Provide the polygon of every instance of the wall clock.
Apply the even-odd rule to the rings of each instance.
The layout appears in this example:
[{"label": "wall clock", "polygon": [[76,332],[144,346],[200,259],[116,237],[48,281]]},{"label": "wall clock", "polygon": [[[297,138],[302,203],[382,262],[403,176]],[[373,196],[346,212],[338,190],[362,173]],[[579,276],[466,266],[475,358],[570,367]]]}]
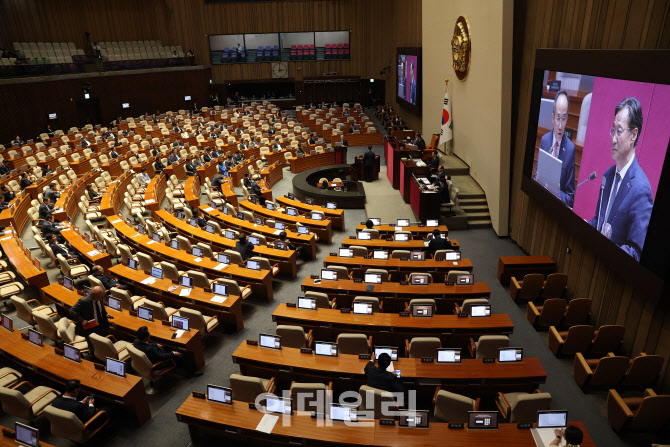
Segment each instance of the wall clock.
[{"label": "wall clock", "polygon": [[288,63],[286,62],[274,62],[276,63],[272,63],[272,77],[275,78],[288,78]]}]

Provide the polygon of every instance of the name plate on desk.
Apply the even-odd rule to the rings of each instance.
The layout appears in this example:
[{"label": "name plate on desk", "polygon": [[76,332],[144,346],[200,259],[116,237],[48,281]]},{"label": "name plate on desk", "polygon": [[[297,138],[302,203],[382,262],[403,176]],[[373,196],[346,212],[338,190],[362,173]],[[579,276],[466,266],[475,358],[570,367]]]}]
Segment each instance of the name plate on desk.
[{"label": "name plate on desk", "polygon": [[422,357],[421,360],[422,363],[433,363],[434,361],[434,359],[429,357]]},{"label": "name plate on desk", "polygon": [[300,353],[305,354],[311,354],[313,353],[312,349],[306,348],[300,348]]},{"label": "name plate on desk", "polygon": [[458,316],[458,318],[467,318],[469,315],[466,313],[459,313]]},{"label": "name plate on desk", "polygon": [[341,313],[350,313],[351,311],[351,309],[349,308],[342,308],[340,309]]},{"label": "name plate on desk", "polygon": [[330,256],[338,256],[338,253],[330,253]]},{"label": "name plate on desk", "polygon": [[15,439],[16,435],[16,434],[13,430],[6,428],[2,428],[2,432],[3,436],[11,439]]},{"label": "name plate on desk", "polygon": [[395,426],[395,420],[393,419],[380,419],[379,421],[379,425],[382,426]]},{"label": "name plate on desk", "polygon": [[134,317],[137,317],[137,311],[129,311],[129,314]]},{"label": "name plate on desk", "polygon": [[95,363],[94,362],[94,366],[96,370],[100,370],[103,371],[105,370],[105,366],[101,364]]},{"label": "name plate on desk", "polygon": [[363,282],[362,279],[358,278],[359,279],[355,278],[353,281],[355,282],[353,283],[361,283]]},{"label": "name plate on desk", "polygon": [[297,308],[296,303],[286,303],[287,308]]},{"label": "name plate on desk", "polygon": [[533,423],[518,423],[517,425],[517,429],[529,429],[533,428]]},{"label": "name plate on desk", "polygon": [[453,423],[453,422],[448,424],[448,428],[451,429],[464,429],[464,423]]},{"label": "name plate on desk", "polygon": [[400,281],[400,283],[398,284],[403,285],[407,285],[409,284],[408,281]]},{"label": "name plate on desk", "polygon": [[319,276],[317,275],[310,275],[310,278],[313,279],[319,279]]},{"label": "name plate on desk", "polygon": [[406,257],[403,257],[399,259],[402,261],[407,261],[410,259]]},{"label": "name plate on desk", "polygon": [[393,241],[393,238],[392,237],[388,237],[387,236],[386,241]]},{"label": "name plate on desk", "polygon": [[494,363],[496,362],[496,358],[484,358],[483,361],[483,363]]},{"label": "name plate on desk", "polygon": [[161,320],[161,324],[165,326],[169,326],[171,325],[170,321],[165,320]]},{"label": "name plate on desk", "polygon": [[408,317],[410,316],[409,312],[400,312],[399,315],[401,317]]},{"label": "name plate on desk", "polygon": [[359,354],[359,359],[366,360],[371,360],[371,355],[369,354]]},{"label": "name plate on desk", "polygon": [[64,356],[64,351],[61,349],[55,348],[54,351],[55,354],[60,356]]},{"label": "name plate on desk", "polygon": [[454,284],[454,282],[445,282],[445,285],[449,286],[453,286]]},{"label": "name plate on desk", "polygon": [[258,346],[258,341],[254,340],[246,340],[246,343],[249,345],[254,346]]},{"label": "name plate on desk", "polygon": [[368,255],[366,255],[365,254],[364,259],[372,259],[372,256]]},{"label": "name plate on desk", "polygon": [[205,399],[206,397],[205,393],[200,392],[196,391],[193,391],[192,394],[193,397],[199,399]]}]

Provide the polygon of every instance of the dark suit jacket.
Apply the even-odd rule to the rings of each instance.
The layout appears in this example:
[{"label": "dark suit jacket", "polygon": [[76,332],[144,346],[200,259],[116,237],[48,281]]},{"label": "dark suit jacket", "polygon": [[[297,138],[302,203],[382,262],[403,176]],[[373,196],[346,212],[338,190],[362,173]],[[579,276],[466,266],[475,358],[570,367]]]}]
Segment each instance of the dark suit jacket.
[{"label": "dark suit jacket", "polygon": [[20,185],[21,189],[25,189],[26,188],[32,184],[32,181],[26,178],[22,178],[20,181]]},{"label": "dark suit jacket", "polygon": [[238,240],[236,243],[236,247],[235,250],[240,253],[241,257],[245,261],[252,256],[252,251],[254,250],[254,246],[248,242],[242,242]]},{"label": "dark suit jacket", "polygon": [[113,149],[110,153],[111,158],[114,159],[118,158],[120,156],[119,153],[114,150]]},{"label": "dark suit jacket", "polygon": [[209,153],[205,153],[202,158],[206,163],[211,161],[212,159],[212,158]]},{"label": "dark suit jacket", "polygon": [[38,215],[39,219],[47,219],[45,218],[53,213],[53,207],[49,206],[44,203],[41,203],[38,210]]},{"label": "dark suit jacket", "polygon": [[5,175],[10,173],[10,171],[9,167],[3,164],[0,164],[0,174]]},{"label": "dark suit jacket", "polygon": [[426,144],[423,138],[418,138],[415,142],[416,145],[418,149],[423,150],[427,149],[426,148]]},{"label": "dark suit jacket", "polygon": [[162,172],[165,168],[165,167],[160,160],[157,160],[154,164],[154,168],[156,171],[160,171]]},{"label": "dark suit jacket", "polygon": [[110,290],[112,288],[117,286],[118,284],[119,283],[108,276],[103,274],[99,274],[97,275],[93,275],[93,277],[97,279],[102,283],[106,290]]},{"label": "dark suit jacket", "polygon": [[436,156],[432,158],[429,163],[429,167],[432,168],[437,169],[439,166],[440,165],[439,156]]},{"label": "dark suit jacket", "polygon": [[375,155],[373,151],[367,150],[369,151],[366,151],[363,157],[364,166],[367,167],[374,167],[375,163]]},{"label": "dark suit jacket", "polygon": [[[70,319],[73,320],[79,329],[83,331],[82,324],[85,321],[95,320],[93,301],[90,295],[83,297],[70,309],[69,314]],[[109,323],[106,310],[104,305],[101,306],[102,312],[102,321],[99,321],[98,327],[105,332],[109,330]]]},{"label": "dark suit jacket", "polygon": [[52,250],[53,254],[57,257],[59,254],[66,258],[67,259],[70,253],[58,244],[56,243],[50,243],[49,245]]},{"label": "dark suit jacket", "polygon": [[82,139],[81,142],[82,147],[87,147],[91,145],[92,144],[85,139]]},{"label": "dark suit jacket", "polygon": [[346,138],[344,139],[339,142],[342,146],[347,147],[348,147],[349,144],[347,139]]},{"label": "dark suit jacket", "polygon": [[155,343],[149,343],[138,340],[140,339],[135,339],[133,344],[135,348],[145,353],[150,362],[153,364],[164,361],[170,359],[174,357],[174,352],[170,350],[165,348],[161,348]]},{"label": "dark suit jacket", "polygon": [[248,189],[250,189],[252,185],[252,181],[247,177],[246,176],[243,180],[243,185]]},{"label": "dark suit jacket", "polygon": [[196,171],[196,169],[194,165],[191,163],[189,162],[185,164],[185,168],[187,172],[188,175],[195,175]]},{"label": "dark suit jacket", "polygon": [[44,221],[42,225],[41,229],[44,235],[46,235],[54,233],[60,233],[61,230],[58,228],[56,223],[48,222],[49,221]]},{"label": "dark suit jacket", "polygon": [[437,237],[439,238],[434,238],[430,240],[428,247],[428,251],[429,251],[434,255],[437,250],[441,250],[452,249],[452,245],[451,242],[441,237]]},{"label": "dark suit jacket", "polygon": [[[6,191],[2,193],[4,197],[4,201],[7,202],[9,202],[15,198],[15,194],[14,192],[10,190],[11,191]],[[40,206],[41,208],[41,205]]]},{"label": "dark suit jacket", "polygon": [[[617,245],[637,260],[639,260],[642,252],[653,205],[653,198],[649,180],[635,158],[629,168],[620,184],[607,220],[612,229],[611,240]],[[596,208],[596,214],[589,224],[600,231],[603,224],[616,171],[616,164],[607,170],[603,176],[606,180],[606,184]],[[598,228],[598,220],[600,220],[600,228]]]},{"label": "dark suit jacket", "polygon": [[[573,208],[575,191],[575,147],[565,133],[559,145],[559,152],[558,157],[562,162],[562,167],[561,171],[559,199],[571,208]],[[540,149],[548,153],[552,153],[553,130],[543,136],[540,143]]]},{"label": "dark suit jacket", "polygon": [[366,365],[364,369],[368,386],[379,389],[391,392],[404,392],[404,387],[398,379],[393,373],[381,369],[375,365],[373,361],[369,361]]},{"label": "dark suit jacket", "polygon": [[59,396],[50,403],[56,408],[73,413],[84,424],[94,416],[98,412],[94,407],[80,401]]}]

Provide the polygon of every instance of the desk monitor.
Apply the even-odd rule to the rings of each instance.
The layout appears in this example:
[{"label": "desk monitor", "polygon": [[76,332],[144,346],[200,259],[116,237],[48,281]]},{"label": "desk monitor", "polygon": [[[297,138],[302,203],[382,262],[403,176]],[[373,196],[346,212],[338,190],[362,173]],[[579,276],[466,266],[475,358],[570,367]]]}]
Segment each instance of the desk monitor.
[{"label": "desk monitor", "polygon": [[260,239],[256,236],[249,236],[248,238],[248,242],[253,245],[256,246],[260,245]]},{"label": "desk monitor", "polygon": [[298,308],[303,309],[313,310],[317,310],[316,303],[316,299],[312,298],[303,297],[299,297],[298,300]]},{"label": "desk monitor", "polygon": [[411,281],[411,285],[429,285],[430,283],[430,278],[429,274],[416,274],[416,273],[412,275]]},{"label": "desk monitor", "polygon": [[358,232],[357,233],[357,239],[362,240],[371,240],[372,232],[360,231]]},{"label": "desk monitor", "polygon": [[161,268],[155,267],[152,266],[151,271],[151,276],[158,279],[162,279],[163,275],[163,271]]},{"label": "desk monitor", "polygon": [[337,281],[338,279],[337,275],[338,276],[336,271],[326,269],[322,269],[321,272],[321,279],[326,280]]},{"label": "desk monitor", "polygon": [[[97,243],[96,241],[94,247],[95,245],[96,249],[101,253],[104,253],[104,248],[102,243],[98,241]],[[159,242],[160,240],[160,235],[159,237]]]},{"label": "desk monitor", "polygon": [[318,212],[312,212],[311,215],[311,219],[314,220],[321,221],[323,220],[323,216]]},{"label": "desk monitor", "polygon": [[285,228],[285,224],[282,222],[275,222],[274,228],[277,230],[284,230]]},{"label": "desk monitor", "polygon": [[121,311],[121,300],[118,298],[111,296],[108,299],[108,307],[112,309],[117,311]]},{"label": "desk monitor", "polygon": [[227,286],[224,284],[217,283],[213,283],[213,294],[216,295],[223,296],[227,296]]},{"label": "desk monitor", "polygon": [[179,250],[179,242],[175,239],[176,240],[171,240],[169,245],[170,245],[171,248],[175,250]]},{"label": "desk monitor", "polygon": [[258,199],[256,195],[250,195],[249,198],[249,200],[252,204],[257,205],[258,203]]},{"label": "desk monitor", "polygon": [[230,259],[229,255],[223,254],[224,253],[219,253],[217,256],[217,261],[220,263],[226,264],[230,264]]},{"label": "desk monitor", "polygon": [[472,305],[471,308],[470,316],[473,317],[490,317],[491,315],[491,305]]},{"label": "desk monitor", "polygon": [[398,427],[423,428],[429,428],[429,411],[425,410],[412,410],[400,409],[398,417]]},{"label": "desk monitor", "polygon": [[259,339],[259,344],[261,347],[275,349],[281,349],[281,336],[277,335],[273,335],[261,333]]},{"label": "desk monitor", "polygon": [[293,200],[295,200],[295,196],[294,194],[289,192],[288,194],[287,192],[287,195],[288,199]]},{"label": "desk monitor", "polygon": [[0,317],[2,327],[11,332],[13,332],[13,320],[5,314],[1,314]]},{"label": "desk monitor", "polygon": [[413,261],[424,261],[425,259],[425,252],[423,251],[411,251],[410,254],[410,260]]},{"label": "desk monitor", "polygon": [[145,230],[143,225],[141,224],[139,224],[137,228],[138,233],[143,235],[145,234]]},{"label": "desk monitor", "polygon": [[477,411],[468,411],[468,430],[498,430],[498,412],[496,411],[489,412]]},{"label": "desk monitor", "polygon": [[241,220],[245,220],[243,212],[239,211],[238,211],[236,215],[237,219]]},{"label": "desk monitor", "polygon": [[197,219],[192,217],[189,221],[189,224],[194,227],[198,227]]},{"label": "desk monitor", "polygon": [[260,261],[254,260],[249,259],[248,261],[247,259],[246,268],[249,269],[259,271],[261,270],[261,266]]},{"label": "desk monitor", "polygon": [[183,220],[183,213],[181,211],[177,211],[176,214],[177,219],[182,220]]},{"label": "desk monitor", "polygon": [[185,275],[181,275],[179,278],[179,285],[182,287],[189,288],[193,288],[193,278],[190,277]]},{"label": "desk monitor", "polygon": [[299,234],[303,234],[305,235],[309,234],[309,228],[305,226],[298,226],[297,229]]},{"label": "desk monitor", "polygon": [[80,363],[81,363],[81,357],[80,350],[77,348],[69,344],[65,344],[63,345],[64,357],[75,362]]},{"label": "desk monitor", "polygon": [[228,208],[224,205],[222,209],[223,214],[225,215],[229,215],[229,213]]},{"label": "desk monitor", "polygon": [[415,304],[411,306],[412,317],[432,317],[433,315],[433,306],[431,305],[419,305]]},{"label": "desk monitor", "polygon": [[373,224],[373,226],[379,226],[381,225],[381,221],[380,218],[371,218],[367,219],[370,220]]},{"label": "desk monitor", "polygon": [[205,227],[205,231],[211,234],[215,234],[215,230],[213,226],[211,224],[207,224]]},{"label": "desk monitor", "polygon": [[17,422],[15,422],[16,441],[21,445],[32,447],[39,447],[39,429]]},{"label": "desk monitor", "polygon": [[354,314],[365,315],[372,315],[373,313],[373,307],[372,303],[359,302],[355,302],[354,304],[353,302],[353,312]]},{"label": "desk monitor", "polygon": [[460,275],[457,275],[456,281],[456,285],[473,285],[474,283],[474,275],[472,274],[464,274]]},{"label": "desk monitor", "polygon": [[339,257],[345,257],[350,258],[354,257],[353,252],[354,251],[348,248],[339,248]]},{"label": "desk monitor", "polygon": [[204,251],[202,248],[198,247],[192,247],[192,252],[193,256],[199,257],[197,258],[203,257]]},{"label": "desk monitor", "polygon": [[409,241],[409,235],[405,233],[395,233],[394,236],[394,240],[397,241]]},{"label": "desk monitor", "polygon": [[277,240],[279,241],[275,241],[274,246],[275,249],[284,251],[288,250],[288,246],[286,242],[285,241],[281,241]]},{"label": "desk monitor", "polygon": [[138,318],[148,321],[153,322],[153,310],[149,308],[143,306],[139,306],[137,310],[137,314]]},{"label": "desk monitor", "polygon": [[381,284],[382,282],[382,278],[381,274],[373,273],[365,273],[364,278],[364,282],[368,284]]},{"label": "desk monitor", "polygon": [[267,201],[266,204],[266,208],[271,211],[273,211],[275,210],[275,206],[273,202]]},{"label": "desk monitor", "polygon": [[255,216],[254,221],[256,225],[264,225],[264,220],[263,218],[259,216]]},{"label": "desk monitor", "polygon": [[160,234],[156,232],[155,231],[152,235],[152,240],[154,240],[156,242],[160,242],[161,240]]},{"label": "desk monitor", "polygon": [[172,316],[172,320],[171,322],[172,328],[179,330],[189,331],[189,320],[187,317],[183,317],[174,315]]},{"label": "desk monitor", "polygon": [[306,198],[305,201],[306,204],[310,205],[314,205],[314,199],[312,198]]},{"label": "desk monitor", "polygon": [[349,422],[357,422],[357,416],[354,408],[344,405],[334,404],[330,404],[329,409],[329,416],[332,421]]},{"label": "desk monitor", "polygon": [[409,219],[397,219],[397,221],[396,226],[401,227],[405,227],[410,225],[410,223]]},{"label": "desk monitor", "polygon": [[232,405],[232,389],[224,387],[208,384],[207,387],[207,400],[228,405]]},{"label": "desk monitor", "polygon": [[498,360],[500,363],[507,362],[521,362],[523,358],[523,348],[499,348],[499,353]]},{"label": "desk monitor", "polygon": [[333,210],[337,209],[336,203],[334,202],[327,202],[326,204],[326,208],[329,209]]},{"label": "desk monitor", "polygon": [[124,362],[107,357],[106,360],[106,372],[110,374],[125,378],[125,364]]},{"label": "desk monitor", "polygon": [[383,260],[388,260],[389,258],[389,252],[384,250],[374,250],[373,253],[373,257],[374,259]]},{"label": "desk monitor", "polygon": [[285,399],[274,396],[272,397],[267,397],[266,402],[266,411],[272,413],[287,415],[292,415],[292,400],[287,398]]},{"label": "desk monitor", "polygon": [[287,210],[287,215],[295,217],[296,216],[298,216],[298,210],[294,208],[290,207],[288,207]]},{"label": "desk monitor", "polygon": [[448,261],[457,261],[461,260],[461,253],[458,251],[447,251],[445,254],[445,260]]},{"label": "desk monitor", "polygon": [[461,349],[438,348],[437,355],[437,363],[461,363]]},{"label": "desk monitor", "polygon": [[217,207],[217,205],[215,201],[213,199],[210,203],[210,207],[214,209],[218,208]]},{"label": "desk monitor", "polygon": [[391,358],[392,361],[397,361],[398,359],[398,349],[397,347],[385,346],[375,346],[374,348],[374,352],[375,358],[378,358],[380,354],[384,353],[388,354]]},{"label": "desk monitor", "polygon": [[545,411],[538,411],[537,428],[562,428],[567,426],[567,420],[568,414],[567,410],[549,410]]},{"label": "desk monitor", "polygon": [[314,342],[314,353],[317,355],[334,357],[338,357],[338,347],[337,343],[323,342]]},{"label": "desk monitor", "polygon": [[43,337],[42,333],[32,329],[29,329],[29,341],[35,345],[41,347],[43,346]]},{"label": "desk monitor", "polygon": [[73,281],[73,279],[69,277],[65,276],[63,278],[63,286],[71,291],[74,290]]},{"label": "desk monitor", "polygon": [[224,235],[225,238],[233,240],[236,238],[234,232],[230,230],[225,230]]},{"label": "desk monitor", "polygon": [[137,270],[138,266],[138,261],[134,259],[129,259],[128,262],[128,267],[134,270]]},{"label": "desk monitor", "polygon": [[439,222],[438,220],[430,219],[426,221],[426,227],[437,227],[439,226]]}]

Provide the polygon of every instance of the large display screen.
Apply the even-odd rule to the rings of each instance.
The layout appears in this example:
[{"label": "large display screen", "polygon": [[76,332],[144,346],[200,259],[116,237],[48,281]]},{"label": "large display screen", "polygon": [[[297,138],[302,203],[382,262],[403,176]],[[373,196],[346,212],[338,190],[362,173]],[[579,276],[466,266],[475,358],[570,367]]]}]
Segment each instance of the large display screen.
[{"label": "large display screen", "polygon": [[396,67],[397,83],[397,101],[406,105],[417,107],[419,106],[421,93],[421,53],[419,48],[397,48],[397,63]]}]

